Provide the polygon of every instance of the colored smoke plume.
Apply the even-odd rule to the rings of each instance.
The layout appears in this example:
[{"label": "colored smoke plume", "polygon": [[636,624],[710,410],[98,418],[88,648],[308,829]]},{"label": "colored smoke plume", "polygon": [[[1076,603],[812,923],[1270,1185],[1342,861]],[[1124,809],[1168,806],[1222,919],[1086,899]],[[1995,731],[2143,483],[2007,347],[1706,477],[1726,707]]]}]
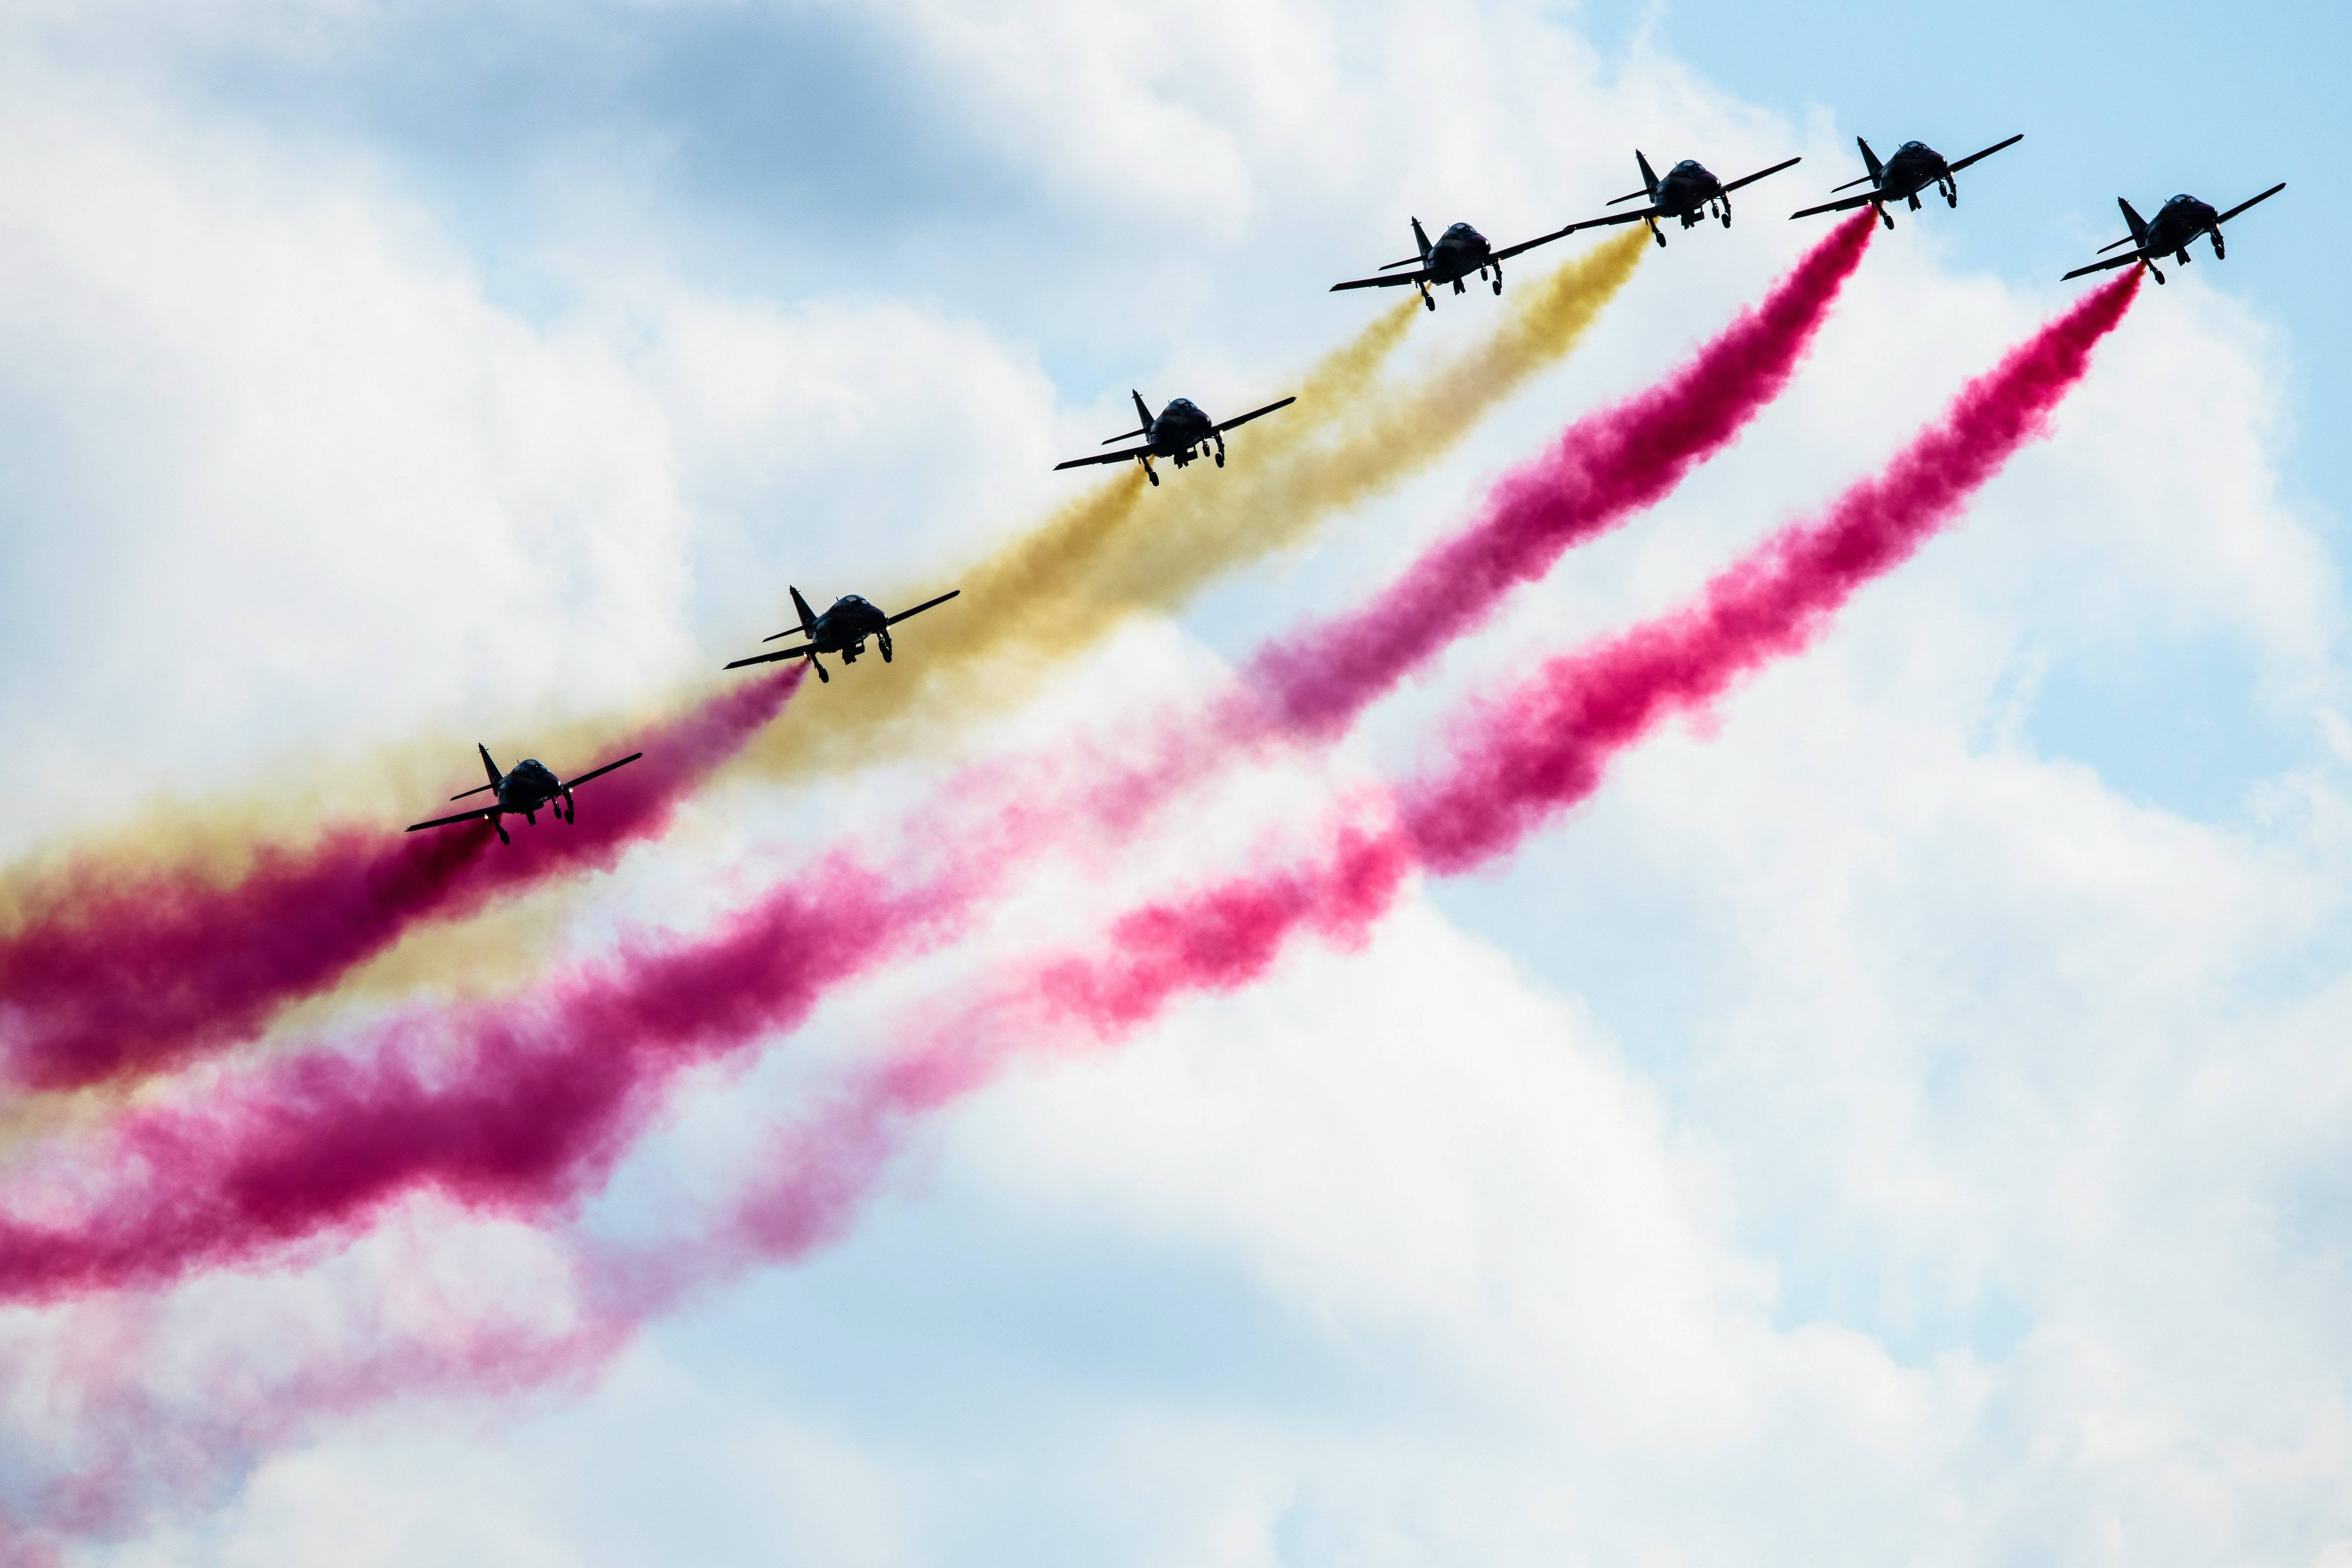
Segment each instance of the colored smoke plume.
[{"label": "colored smoke plume", "polygon": [[1783,389],[1876,232],[1875,216],[1865,210],[1832,229],[1757,306],[1746,310],[1664,382],[1617,405],[1580,418],[1565,430],[1548,454],[1514,470],[1496,486],[1476,522],[1424,552],[1390,588],[1351,616],[1305,628],[1271,646],[1250,665],[1244,679],[1274,704],[1284,728],[1328,731],[1342,723],[1418,664],[1487,619],[1508,589],[1546,574],[1560,554],[1664,498],[1696,465],[1722,448]]},{"label": "colored smoke plume", "polygon": [[1356,341],[1326,359],[1296,390],[1299,402],[1236,435],[1231,468],[1174,476],[1152,490],[1132,471],[1064,509],[1048,525],[939,584],[964,590],[957,606],[914,622],[908,659],[861,673],[857,700],[789,713],[748,754],[764,775],[784,778],[859,765],[884,752],[906,751],[982,713],[1000,712],[1033,693],[1045,675],[1141,612],[1175,608],[1224,571],[1295,544],[1328,516],[1395,484],[1441,457],[1498,403],[1570,349],[1641,262],[1646,241],[1620,236],[1505,298],[1505,321],[1476,345],[1403,386],[1375,386],[1376,375],[1420,308],[1412,299],[1389,309]]},{"label": "colored smoke plume", "polygon": [[[1763,663],[1801,651],[1856,590],[1906,561],[2029,440],[2044,433],[2055,406],[2087,371],[2094,348],[2119,321],[2138,289],[2136,275],[2099,288],[1963,391],[1941,420],[1924,430],[1878,475],[1851,487],[1819,520],[1785,527],[1708,584],[1696,605],[1548,662],[1529,680],[1472,709],[1441,772],[1405,785],[1386,811],[1347,808],[1304,859],[1135,910],[1115,922],[1097,952],[1042,960],[987,999],[940,1006],[912,1049],[852,1081],[822,1119],[781,1137],[776,1160],[747,1188],[715,1254],[726,1268],[792,1255],[845,1226],[869,1173],[881,1169],[902,1123],[986,1082],[1016,1054],[1078,1040],[1107,1044],[1153,1018],[1178,995],[1235,990],[1262,977],[1302,930],[1347,946],[1361,942],[1416,868],[1455,875],[1489,862],[1597,788],[1608,763],[1671,713],[1704,707]],[[712,1259],[682,1257],[678,1267],[707,1272]]]},{"label": "colored smoke plume", "polygon": [[[364,1059],[298,1058],[189,1104],[145,1110],[0,1189],[0,1299],[32,1300],[176,1278],[197,1267],[262,1259],[301,1239],[347,1231],[402,1189],[428,1184],[467,1204],[560,1209],[615,1158],[670,1073],[794,1023],[824,988],[949,923],[1053,816],[1041,809],[938,889],[899,895],[844,867],[771,895],[706,942],[625,952],[618,963],[553,985],[541,999],[475,1009],[442,1022],[435,1043],[395,1029]],[[1308,860],[1146,907],[1116,922],[1101,952],[1043,960],[976,1009],[958,1005],[909,1052],[855,1085],[834,1122],[807,1130],[808,1146],[867,1152],[888,1127],[982,1082],[1015,1050],[1079,1032],[1097,1038],[1123,1034],[1185,992],[1238,987],[1263,973],[1298,930],[1358,940],[1417,867],[1451,874],[1485,863],[1596,787],[1606,763],[1670,712],[1707,703],[1759,663],[1799,650],[1855,589],[1908,558],[2046,421],[2135,294],[2136,278],[2096,290],[1969,388],[1878,475],[1852,488],[1818,521],[1785,528],[1710,583],[1696,605],[1547,663],[1528,682],[1475,708],[1444,773],[1409,784],[1380,813],[1351,806]],[[856,1196],[856,1172],[814,1168],[746,1200],[738,1241],[806,1234]]]},{"label": "colored smoke plume", "polygon": [[[29,1088],[65,1089],[163,1070],[197,1055],[256,1037],[284,1003],[324,987],[386,948],[419,921],[466,913],[497,893],[611,866],[629,846],[662,832],[678,801],[780,711],[804,677],[800,666],[730,687],[683,714],[612,744],[611,756],[643,750],[643,759],[582,789],[575,825],[515,826],[510,847],[479,822],[411,835],[380,826],[339,825],[302,847],[259,846],[244,875],[225,885],[184,868],[137,872],[103,866],[74,868],[38,900],[38,910],[0,940],[0,1040],[10,1079]],[[561,760],[571,772],[584,772],[602,757]]]}]

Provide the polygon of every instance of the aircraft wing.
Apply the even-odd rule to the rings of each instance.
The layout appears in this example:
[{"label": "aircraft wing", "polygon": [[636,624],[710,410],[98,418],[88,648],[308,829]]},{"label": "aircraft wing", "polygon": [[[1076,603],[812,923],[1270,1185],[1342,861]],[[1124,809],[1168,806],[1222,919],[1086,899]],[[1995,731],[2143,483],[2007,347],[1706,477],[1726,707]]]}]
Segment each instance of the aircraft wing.
[{"label": "aircraft wing", "polygon": [[481,808],[461,814],[412,825],[404,831],[411,832],[490,817],[497,808]]},{"label": "aircraft wing", "polygon": [[1290,396],[1221,423],[1213,426],[1217,432],[1227,431],[1266,414],[1288,405],[1297,401],[1295,396]]},{"label": "aircraft wing", "polygon": [[918,605],[887,617],[885,625],[894,625],[925,610],[944,603],[959,595],[961,589],[950,591]]},{"label": "aircraft wing", "polygon": [[640,752],[603,765],[562,783],[561,788],[567,791],[593,779],[614,771],[642,757],[644,752]]},{"label": "aircraft wing", "polygon": [[1727,193],[1738,189],[1793,166],[1801,161],[1801,156],[1791,158],[1767,168],[1724,184],[1722,189]]},{"label": "aircraft wing", "polygon": [[814,645],[803,645],[798,647],[772,652],[730,662],[723,668],[730,669],[756,664],[808,656],[814,652]]},{"label": "aircraft wing", "polygon": [[2063,279],[2069,279],[2095,272],[2138,264],[2144,259],[2143,253],[2136,249],[2126,254],[2076,268],[2063,275]]},{"label": "aircraft wing", "polygon": [[1803,209],[1790,215],[1792,219],[1827,213],[1853,209],[1883,199],[1877,191],[1873,192]]},{"label": "aircraft wing", "polygon": [[1096,455],[1055,464],[1056,470],[1097,464],[1105,464],[1126,461],[1152,453],[1152,447],[1147,446]]},{"label": "aircraft wing", "polygon": [[1654,205],[1647,207],[1602,216],[1569,225],[1558,233],[1563,235],[1589,228],[1640,221],[1664,215],[1664,209]]},{"label": "aircraft wing", "polygon": [[2022,140],[2022,133],[2018,133],[1990,146],[1947,164],[1948,171],[1956,173],[1991,154],[2006,148]]},{"label": "aircraft wing", "polygon": [[1411,285],[1430,279],[1433,275],[1428,268],[1417,267],[1413,271],[1399,272],[1347,281],[1333,286],[1329,291],[1340,291],[1358,289]]},{"label": "aircraft wing", "polygon": [[1509,258],[1541,245],[1562,237],[1570,230],[1563,228],[1492,253],[1492,258],[1496,261]]},{"label": "aircraft wing", "polygon": [[2263,201],[2284,189],[2284,183],[2280,183],[2257,195],[2220,215],[2215,220],[2217,224],[2226,222]]}]

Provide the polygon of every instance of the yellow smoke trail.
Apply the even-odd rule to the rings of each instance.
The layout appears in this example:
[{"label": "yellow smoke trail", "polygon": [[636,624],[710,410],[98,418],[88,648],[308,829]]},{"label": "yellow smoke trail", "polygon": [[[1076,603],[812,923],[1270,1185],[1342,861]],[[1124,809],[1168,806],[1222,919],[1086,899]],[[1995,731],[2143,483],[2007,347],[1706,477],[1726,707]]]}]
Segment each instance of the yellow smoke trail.
[{"label": "yellow smoke trail", "polygon": [[1252,427],[1228,469],[1184,476],[1152,492],[1135,470],[1065,506],[1046,525],[950,578],[963,596],[909,631],[909,658],[890,666],[860,667],[856,703],[795,702],[761,735],[740,765],[777,780],[839,771],[910,750],[981,715],[1002,711],[1034,692],[1045,674],[1140,612],[1171,610],[1230,568],[1293,545],[1327,517],[1396,483],[1439,458],[1502,400],[1572,346],[1646,254],[1647,236],[1639,229],[1608,241],[1513,296],[1502,323],[1488,338],[1404,387],[1368,397],[1380,366],[1419,306],[1409,297],[1355,342],[1328,358],[1298,390],[1298,404]]},{"label": "yellow smoke trail", "polygon": [[[1508,297],[1502,321],[1486,338],[1399,387],[1369,396],[1420,308],[1410,296],[1318,363],[1296,388],[1300,402],[1250,429],[1230,468],[1189,474],[1153,492],[1135,469],[1088,488],[1035,528],[951,579],[964,597],[923,619],[906,661],[860,664],[851,702],[793,702],[738,765],[755,776],[786,780],[858,765],[911,748],[1020,702],[1054,669],[1139,613],[1172,609],[1230,568],[1296,544],[1326,518],[1404,479],[1444,453],[1495,405],[1569,350],[1640,263],[1646,237],[1638,232],[1603,244]],[[334,994],[479,994],[535,965],[566,917],[563,889],[509,898],[469,920],[427,922],[344,980]],[[297,836],[307,802],[278,794],[266,803],[228,801],[193,810],[163,804],[106,838],[65,850],[78,865],[137,863],[234,882],[259,840]],[[383,804],[388,821],[429,781],[448,773],[448,742],[382,753],[367,766],[338,770],[340,804],[349,809],[352,777],[399,797]],[[59,863],[53,854],[0,877],[0,932],[53,902]],[[589,755],[625,727],[618,717],[560,724],[561,744],[541,730],[541,749]],[[333,1009],[331,996],[301,1004],[279,1022],[290,1030]],[[42,1120],[0,1128],[0,1151]],[[103,1089],[77,1099],[104,1104]]]}]

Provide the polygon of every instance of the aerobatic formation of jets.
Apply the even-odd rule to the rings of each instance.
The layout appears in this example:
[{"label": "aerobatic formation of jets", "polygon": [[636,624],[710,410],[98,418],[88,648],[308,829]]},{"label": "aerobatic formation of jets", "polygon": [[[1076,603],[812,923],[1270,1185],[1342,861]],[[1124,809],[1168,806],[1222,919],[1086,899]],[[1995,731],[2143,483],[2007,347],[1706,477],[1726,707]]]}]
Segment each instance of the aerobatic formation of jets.
[{"label": "aerobatic formation of jets", "polygon": [[[1502,294],[1503,261],[1580,230],[1643,222],[1661,247],[1667,243],[1660,220],[1672,219],[1686,231],[1712,216],[1727,229],[1732,223],[1731,193],[1789,169],[1802,160],[1795,156],[1729,181],[1720,180],[1696,159],[1684,159],[1659,177],[1641,149],[1634,150],[1642,188],[1607,201],[1609,207],[1642,199],[1645,205],[1579,221],[1498,249],[1468,222],[1454,222],[1433,243],[1418,217],[1409,219],[1418,254],[1381,267],[1373,276],[1335,283],[1330,291],[1412,286],[1428,310],[1435,310],[1433,284],[1463,295],[1474,276]],[[1864,137],[1856,137],[1865,173],[1832,189],[1832,195],[1866,184],[1869,189],[1791,213],[1792,219],[1870,207],[1887,229],[1895,226],[1889,207],[1898,201],[1919,212],[1922,194],[1932,191],[1957,208],[1958,172],[2023,140],[2021,132],[1951,161],[1921,141],[1907,141],[1883,162]],[[1106,439],[1103,445],[1137,440],[1141,444],[1058,463],[1057,469],[1135,460],[1155,488],[1162,482],[1153,460],[1164,458],[1180,470],[1202,457],[1227,466],[1226,432],[1295,403],[1290,396],[1219,422],[1186,397],[1172,400],[1154,417],[1139,390],[1131,392],[1139,427]],[[832,679],[818,656],[837,653],[844,665],[853,664],[872,639],[886,663],[893,658],[892,626],[959,596],[956,589],[891,615],[858,595],[843,595],[821,616],[790,586],[799,625],[766,640],[798,635],[803,643],[730,662],[727,669],[805,658],[822,682]],[[2117,201],[2129,232],[2102,251],[2129,246],[2124,254],[2073,269],[2065,279],[2130,266],[2143,267],[2161,285],[2160,258],[2189,264],[2192,241],[2209,236],[2216,260],[2226,257],[2222,226],[2285,188],[2282,182],[2223,212],[2190,195],[2175,195],[2147,221],[2123,197]],[[490,791],[496,804],[413,826],[409,831],[488,819],[502,842],[512,842],[500,818],[517,814],[534,825],[538,810],[550,809],[567,825],[573,820],[572,789],[639,758],[637,752],[564,781],[535,759],[502,774],[481,746],[488,783],[451,799]]]}]

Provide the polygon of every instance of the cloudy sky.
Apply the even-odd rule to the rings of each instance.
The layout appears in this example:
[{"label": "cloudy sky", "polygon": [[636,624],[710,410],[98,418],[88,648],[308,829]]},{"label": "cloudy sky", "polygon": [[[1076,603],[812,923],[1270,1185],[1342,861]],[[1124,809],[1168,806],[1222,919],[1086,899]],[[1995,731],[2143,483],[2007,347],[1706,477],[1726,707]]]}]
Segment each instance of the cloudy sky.
[{"label": "cloudy sky", "polygon": [[[2332,272],[2352,224],[2308,157],[2342,142],[2352,26],[2332,7],[1818,6],[1787,17],[1733,4],[1116,7],[592,0],[573,5],[21,0],[0,28],[0,853],[24,864],[149,813],[406,811],[469,746],[660,700],[780,625],[784,584],[903,602],[1041,519],[1079,482],[1050,467],[1128,425],[1128,388],[1229,411],[1276,395],[1381,307],[1326,287],[1404,253],[1407,216],[1526,238],[1632,187],[1633,147],[1732,173],[1805,158],[1643,265],[1582,344],[1429,469],[1168,617],[1135,623],[1019,710],[883,769],[794,788],[722,779],[678,836],[530,927],[583,952],[629,919],[688,913],[729,867],[888,819],[952,763],[1054,748],[1378,585],[1571,416],[1649,383],[1820,236],[1780,218],[1914,135],[1952,154],[2024,135],[1879,238],[1790,393],[1667,502],[1563,565],[1381,710],[1327,763],[1242,776],[1099,881],[1047,868],[964,949],[844,992],[744,1073],[695,1080],[576,1226],[646,1246],[758,1159],[759,1131],[971,977],[1274,837],[1328,791],[1411,770],[1463,699],[1586,637],[1677,604],[1746,544],[1859,477],[2079,288],[2057,278],[2178,188],[2228,205],[2283,178],[2290,187],[2137,305],[2043,442],[1816,646],[1626,757],[1599,795],[1492,874],[1418,885],[1360,952],[1301,943],[1261,985],[1184,1006],[1118,1047],[1036,1060],[917,1128],[845,1231],[792,1267],[726,1272],[556,1377],[480,1348],[561,1341],[583,1308],[544,1235],[419,1199],[353,1248],[162,1293],[1,1316],[0,1500],[78,1563],[550,1564],[2252,1563],[2352,1568],[2352,706],[2341,573],[2352,345]],[[1414,320],[1401,374],[1477,338],[1498,305],[1476,293]],[[53,1500],[75,1476],[106,1481],[79,1513]]]}]

